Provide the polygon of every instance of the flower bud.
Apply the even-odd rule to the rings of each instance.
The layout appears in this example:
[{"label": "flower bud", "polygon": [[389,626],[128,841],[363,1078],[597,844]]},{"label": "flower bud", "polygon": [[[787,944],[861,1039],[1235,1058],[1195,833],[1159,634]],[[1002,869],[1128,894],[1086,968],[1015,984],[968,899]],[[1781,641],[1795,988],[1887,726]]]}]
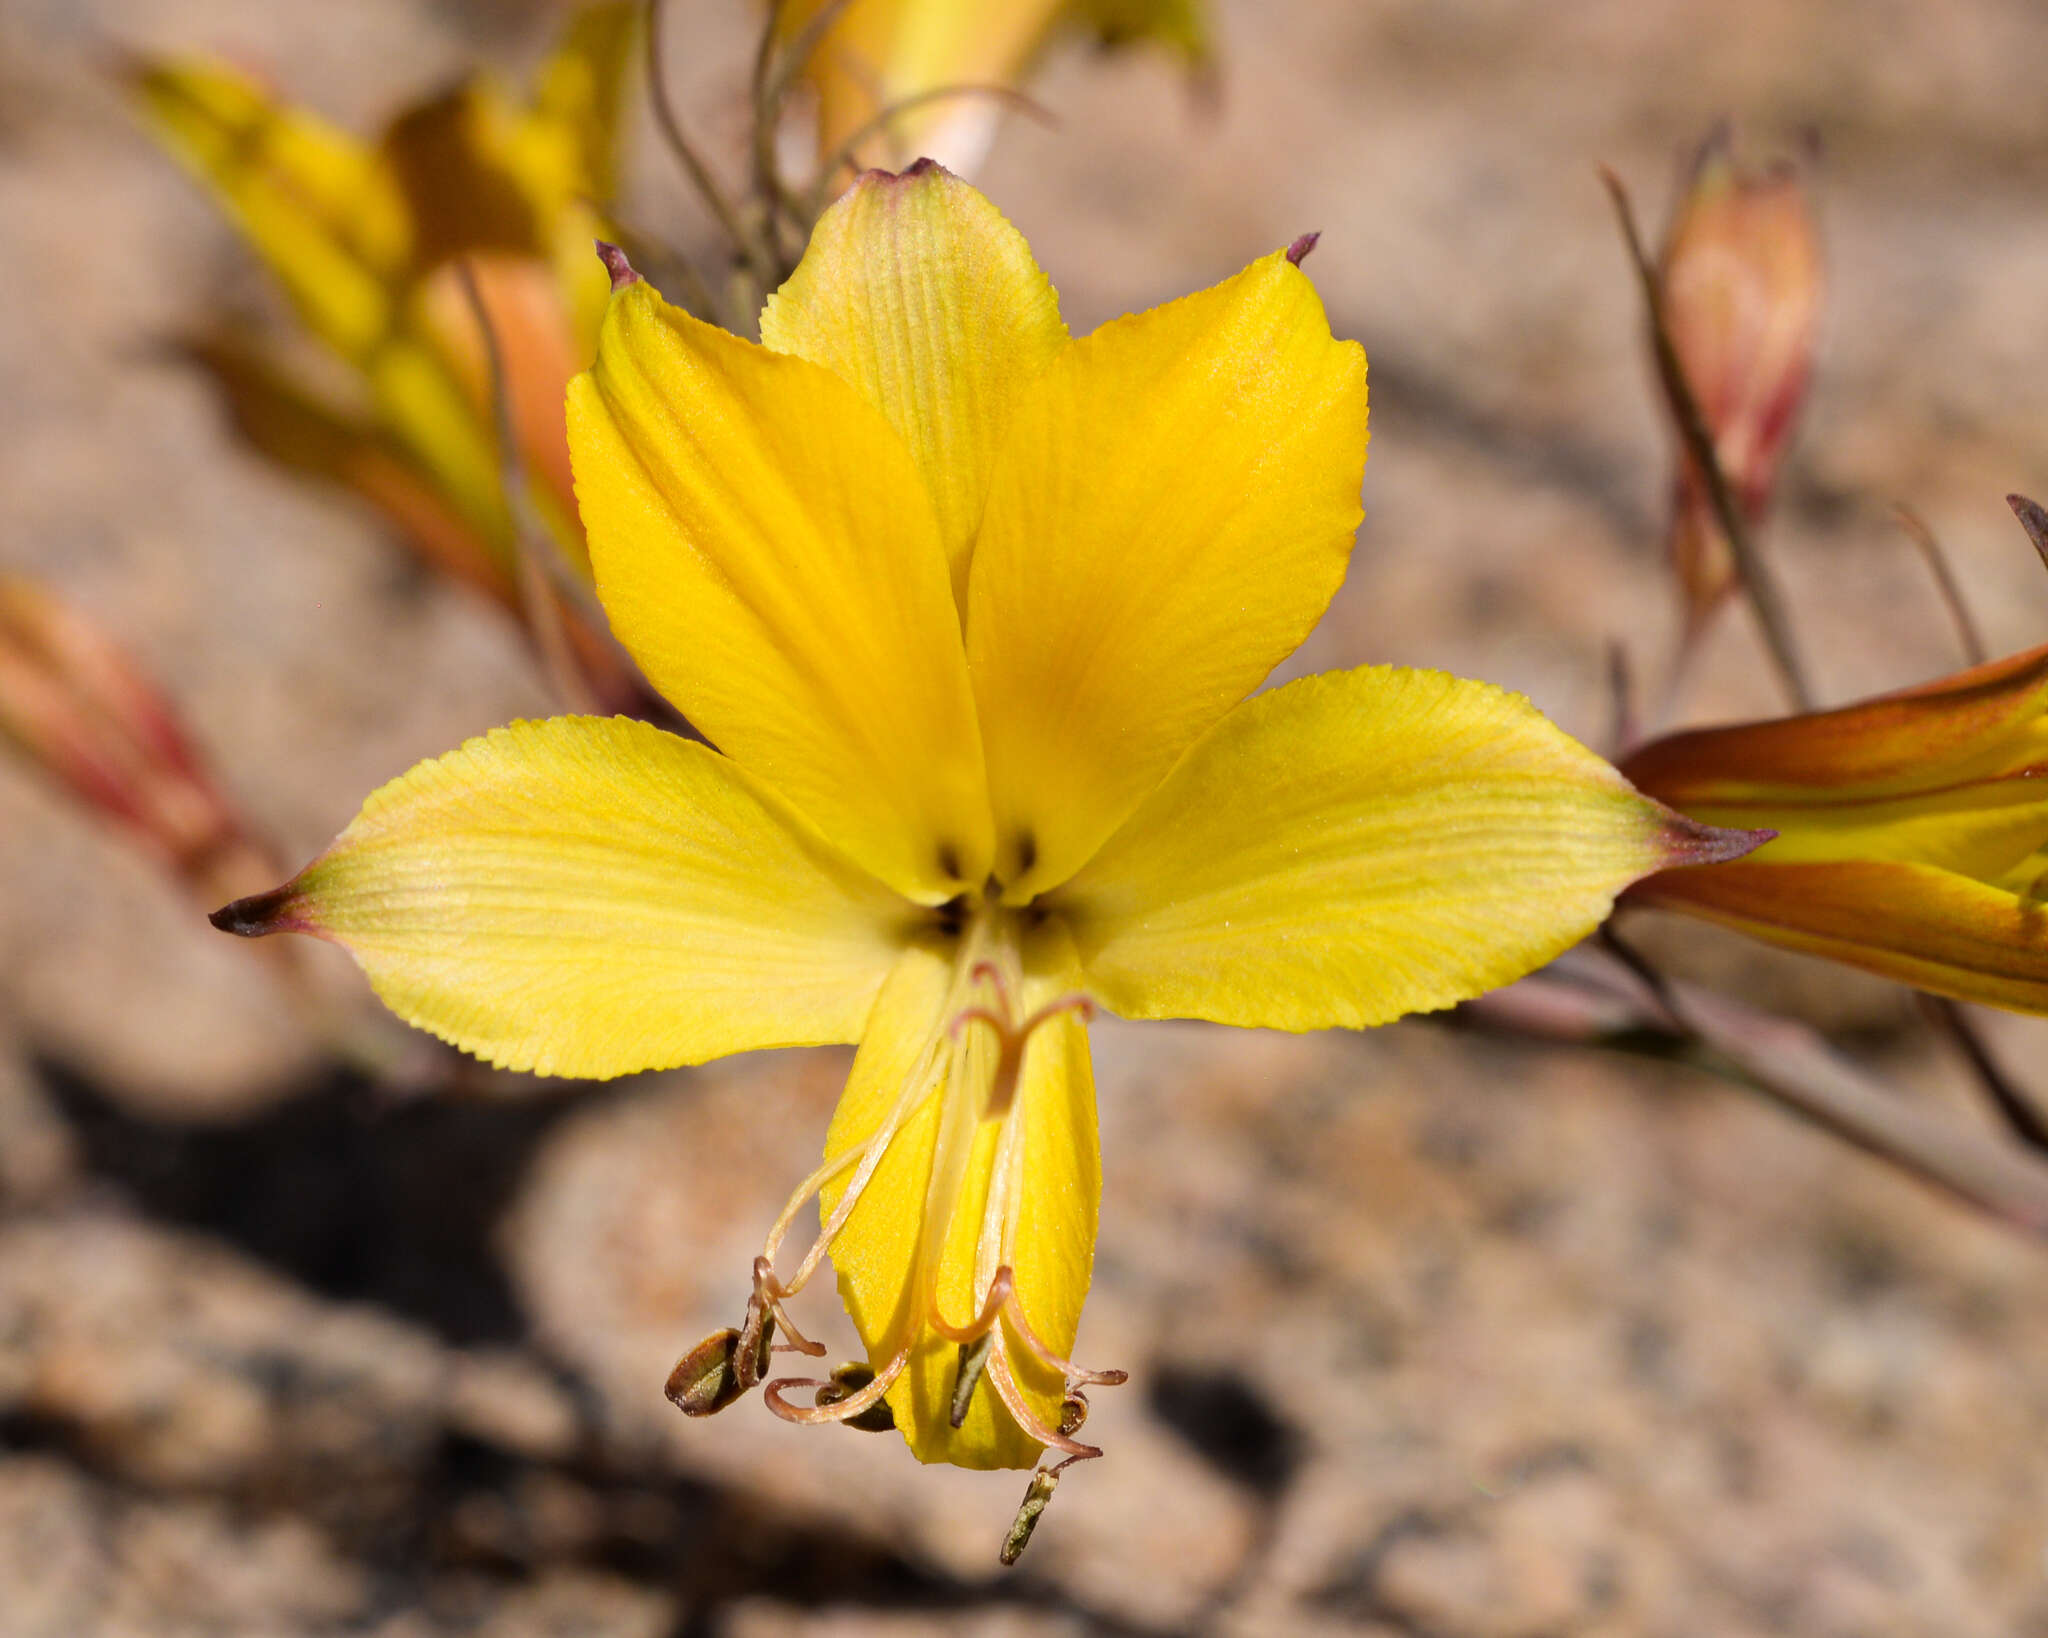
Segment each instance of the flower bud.
[{"label": "flower bud", "polygon": [[[1758,172],[1737,164],[1724,126],[1703,143],[1685,184],[1657,266],[1663,319],[1735,500],[1746,522],[1758,523],[1766,512],[1810,379],[1823,291],[1820,246],[1804,175],[1789,161]],[[1734,563],[1701,477],[1680,442],[1669,550],[1685,596],[1689,625],[1697,630],[1735,586]]]},{"label": "flower bud", "polygon": [[248,828],[205,770],[167,700],[112,640],[77,613],[25,578],[0,577],[0,736],[81,801],[113,821],[209,897],[275,873],[250,842]]}]

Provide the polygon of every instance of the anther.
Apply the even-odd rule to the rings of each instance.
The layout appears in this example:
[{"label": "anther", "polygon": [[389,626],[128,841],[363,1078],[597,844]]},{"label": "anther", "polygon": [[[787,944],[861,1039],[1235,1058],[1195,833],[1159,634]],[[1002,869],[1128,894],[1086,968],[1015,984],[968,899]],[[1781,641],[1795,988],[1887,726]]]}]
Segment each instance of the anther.
[{"label": "anther", "polygon": [[976,1342],[959,1344],[959,1355],[949,1417],[950,1426],[956,1430],[962,1428],[969,1410],[974,1392],[981,1378],[997,1334],[992,1324]]},{"label": "anther", "polygon": [[1021,1558],[1041,1517],[1049,1504],[1057,1485],[1061,1467],[1036,1470],[1032,1475],[1024,1498],[1001,1547],[998,1561],[1005,1567],[1013,1566]]},{"label": "anther", "polygon": [[748,1329],[753,1332],[751,1340],[743,1330],[729,1327],[714,1332],[683,1355],[672,1369],[665,1387],[666,1396],[687,1416],[702,1417],[718,1413],[740,1398],[762,1379],[772,1350],[773,1319],[762,1319],[758,1325],[750,1312]]},{"label": "anther", "polygon": [[[818,1387],[814,1395],[814,1404],[820,1408],[841,1405],[874,1382],[875,1372],[865,1363],[851,1362],[835,1367],[828,1382]],[[863,1431],[876,1432],[894,1431],[896,1425],[893,1413],[884,1397],[860,1413],[846,1418],[844,1425]]]},{"label": "anther", "polygon": [[[887,1392],[907,1364],[911,1353],[907,1346],[896,1354],[884,1369],[856,1389],[839,1380],[838,1371],[829,1380],[782,1378],[768,1382],[764,1388],[764,1401],[772,1412],[788,1422],[811,1425],[838,1423],[861,1426],[861,1419],[882,1402]],[[785,1396],[790,1390],[814,1389],[814,1404],[808,1408],[791,1404]],[[845,1388],[843,1395],[833,1391]]]}]

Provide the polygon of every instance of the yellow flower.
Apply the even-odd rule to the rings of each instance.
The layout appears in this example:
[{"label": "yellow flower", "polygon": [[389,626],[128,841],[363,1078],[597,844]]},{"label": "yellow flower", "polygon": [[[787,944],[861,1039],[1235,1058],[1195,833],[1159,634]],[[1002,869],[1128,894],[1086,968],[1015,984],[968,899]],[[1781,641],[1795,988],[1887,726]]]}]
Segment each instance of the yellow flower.
[{"label": "yellow flower", "polygon": [[[352,400],[310,387],[266,351],[224,332],[186,343],[219,384],[244,436],[282,465],[352,489],[382,510],[429,561],[510,607],[517,604],[514,522],[503,488],[484,342],[454,263],[467,264],[502,355],[508,409],[535,505],[572,565],[583,565],[561,405],[567,380],[590,359],[609,291],[587,248],[614,187],[622,77],[635,44],[634,7],[612,2],[581,11],[524,99],[481,76],[400,113],[376,142],[364,141],[276,98],[244,74],[209,60],[137,60],[127,73],[144,120],[159,142],[199,177],[277,279],[306,330],[344,364]],[[611,686],[624,676],[601,641],[574,629],[583,659]]]},{"label": "yellow flower", "polygon": [[[858,163],[898,163],[917,154],[936,154],[958,170],[976,167],[993,134],[998,107],[987,95],[948,95],[952,89],[1014,87],[1055,36],[1064,30],[1087,31],[1107,45],[1148,40],[1200,68],[1210,57],[1207,0],[937,0],[851,0],[832,21],[804,71],[819,103],[818,153],[828,163],[849,149]],[[790,0],[779,9],[777,24],[785,41],[798,39],[823,11],[829,0]]]},{"label": "yellow flower", "polygon": [[1743,861],[1710,871],[1676,871],[1652,877],[1630,891],[1630,899],[1715,921],[1771,943],[1857,966],[1938,994],[2048,1014],[2048,646],[1955,674],[1920,687],[1830,711],[1671,736],[1634,752],[1622,767],[1641,789],[1708,824],[1775,829],[1780,834]]},{"label": "yellow flower", "polygon": [[[1345,573],[1366,449],[1365,357],[1333,337],[1295,246],[1210,289],[1071,340],[1023,238],[969,186],[929,163],[868,175],[822,219],[800,268],[767,305],[758,347],[671,308],[611,252],[617,282],[594,368],[571,388],[570,436],[599,589],[620,641],[717,750],[626,720],[562,719],[503,728],[393,781],[295,882],[215,916],[233,932],[305,931],[345,944],[402,1016],[499,1065],[602,1077],[775,1045],[860,1043],[821,1164],[766,1239],[746,1335],[713,1338],[678,1370],[678,1402],[714,1410],[759,1374],[767,1322],[794,1341],[787,1304],[829,1253],[869,1361],[799,1406],[774,1382],[768,1399],[792,1419],[873,1421],[881,1400],[919,1458],[982,1467],[1029,1465],[1046,1446],[1077,1455],[1078,1391],[1107,1377],[1069,1363],[1092,1261],[1099,1179],[1086,1020],[1091,1009],[1296,1030],[1367,1026],[1472,996],[1546,961],[1599,923],[1620,886],[1650,870],[1747,846],[1652,804],[1518,697],[1438,673],[1377,667],[1313,677],[1247,699],[1316,622]],[[825,1227],[793,1265],[780,1243],[813,1193]]]}]

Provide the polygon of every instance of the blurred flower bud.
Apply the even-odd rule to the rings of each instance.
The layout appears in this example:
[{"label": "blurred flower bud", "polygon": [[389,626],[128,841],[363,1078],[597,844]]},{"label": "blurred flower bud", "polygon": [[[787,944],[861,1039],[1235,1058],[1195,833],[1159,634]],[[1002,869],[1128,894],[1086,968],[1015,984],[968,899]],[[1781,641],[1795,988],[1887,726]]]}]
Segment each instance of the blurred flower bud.
[{"label": "blurred flower bud", "polygon": [[1696,819],[1720,826],[1773,829],[1777,837],[1743,859],[1713,867],[1667,870],[1636,884],[1625,898],[1712,920],[1765,941],[1857,966],[1934,993],[2048,1015],[2048,646],[1833,711],[1670,736],[1635,751],[1620,766],[1637,788]]},{"label": "blurred flower bud", "polygon": [[[1739,510],[1749,523],[1760,522],[1768,509],[1782,459],[1790,442],[1810,377],[1823,293],[1820,246],[1805,179],[1799,167],[1786,161],[1761,172],[1737,164],[1725,125],[1709,135],[1692,165],[1658,262],[1663,319]],[[1685,597],[1689,628],[1697,631],[1735,585],[1735,565],[1700,475],[1680,446],[1669,551]]]},{"label": "blurred flower bud", "polygon": [[203,767],[165,698],[106,635],[29,580],[0,576],[0,737],[82,802],[112,821],[208,899],[274,873],[275,865],[252,841],[249,828]]},{"label": "blurred flower bud", "polygon": [[[971,174],[988,151],[1000,109],[993,95],[1018,84],[1048,45],[1063,32],[1089,33],[1107,47],[1148,42],[1176,55],[1194,70],[1206,67],[1211,52],[1206,0],[851,0],[828,27],[805,69],[819,102],[818,153],[822,162],[898,167],[926,155],[962,174]],[[791,0],[778,17],[785,41],[797,41],[830,0]]]}]

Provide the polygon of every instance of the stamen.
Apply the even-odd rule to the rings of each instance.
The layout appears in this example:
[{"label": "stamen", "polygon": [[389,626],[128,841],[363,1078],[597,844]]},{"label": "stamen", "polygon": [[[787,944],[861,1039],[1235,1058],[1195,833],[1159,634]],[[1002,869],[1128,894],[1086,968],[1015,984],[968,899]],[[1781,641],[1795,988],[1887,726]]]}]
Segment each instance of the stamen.
[{"label": "stamen", "polygon": [[[828,1383],[818,1388],[814,1396],[814,1405],[829,1406],[841,1404],[855,1393],[871,1384],[875,1377],[873,1370],[864,1362],[850,1362],[834,1368]],[[894,1432],[896,1425],[894,1416],[885,1398],[844,1423],[860,1431],[877,1432]]]},{"label": "stamen", "polygon": [[1040,1420],[1027,1404],[1011,1373],[1006,1352],[999,1346],[990,1352],[985,1374],[1005,1406],[1028,1437],[1045,1446],[1058,1449],[1076,1458],[1090,1459],[1102,1456],[1102,1449],[1081,1442]]},{"label": "stamen", "polygon": [[984,1111],[984,1118],[1001,1118],[1013,1104],[1021,1072],[1024,1050],[1031,1035],[1050,1020],[1069,1011],[1078,1013],[1084,1023],[1092,1021],[1097,1009],[1093,998],[1082,992],[1068,992],[1037,1008],[1019,1023],[1006,979],[992,963],[979,962],[971,970],[970,976],[986,980],[995,993],[998,1007],[972,1006],[954,1016],[948,1032],[958,1041],[969,1023],[983,1023],[995,1032],[999,1048],[998,1061]]},{"label": "stamen", "polygon": [[830,1380],[783,1378],[768,1382],[764,1388],[764,1401],[773,1412],[784,1420],[805,1425],[821,1425],[852,1422],[881,1401],[908,1363],[911,1349],[907,1344],[871,1382],[840,1399],[803,1407],[790,1404],[784,1396],[786,1392],[799,1389],[831,1389],[840,1385]]}]

